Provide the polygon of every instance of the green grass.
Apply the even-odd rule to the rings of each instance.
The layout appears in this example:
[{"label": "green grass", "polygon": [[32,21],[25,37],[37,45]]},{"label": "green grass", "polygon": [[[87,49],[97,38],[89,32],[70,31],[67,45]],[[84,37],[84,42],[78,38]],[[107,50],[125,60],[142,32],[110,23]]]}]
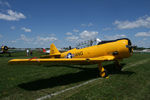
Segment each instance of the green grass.
[{"label": "green grass", "polygon": [[[77,85],[85,82],[92,79],[98,78],[98,70],[97,65],[63,65],[59,66],[41,65],[7,65],[8,60],[15,58],[32,58],[32,56],[28,57],[25,56],[25,52],[12,53],[12,57],[0,56],[0,100],[33,100],[46,95]],[[123,66],[123,72],[118,72],[114,70],[114,66],[112,62],[104,62],[103,64],[105,68],[109,71],[109,78],[107,79],[103,78],[102,80],[101,78],[88,84],[72,90],[63,93],[59,95],[55,96],[50,99],[55,100],[109,100],[150,100],[150,77],[149,79],[150,73],[150,54],[140,54],[136,53],[131,57],[120,62]],[[42,54],[38,52],[33,52],[33,57],[38,57]]]}]

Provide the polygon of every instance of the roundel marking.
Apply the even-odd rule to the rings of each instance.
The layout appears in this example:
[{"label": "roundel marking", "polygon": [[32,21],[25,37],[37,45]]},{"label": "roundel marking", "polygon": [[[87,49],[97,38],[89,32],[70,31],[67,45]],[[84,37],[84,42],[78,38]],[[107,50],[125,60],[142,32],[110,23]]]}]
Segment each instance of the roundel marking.
[{"label": "roundel marking", "polygon": [[72,58],[72,54],[70,53],[68,53],[67,56],[67,58]]}]

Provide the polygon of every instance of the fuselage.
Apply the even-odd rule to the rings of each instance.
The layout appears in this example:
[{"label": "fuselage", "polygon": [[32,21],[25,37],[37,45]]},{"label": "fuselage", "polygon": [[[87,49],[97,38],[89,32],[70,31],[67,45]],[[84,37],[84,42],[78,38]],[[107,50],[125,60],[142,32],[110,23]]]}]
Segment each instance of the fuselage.
[{"label": "fuselage", "polygon": [[63,58],[91,58],[98,57],[102,56],[111,55],[115,56],[116,59],[119,59],[126,58],[132,55],[132,51],[133,51],[131,47],[130,49],[131,44],[130,40],[125,38],[124,39],[120,39],[112,41],[107,41],[103,42],[98,45],[93,45],[95,46],[88,47],[81,49],[76,49],[76,48],[63,53],[61,53],[60,57]]}]

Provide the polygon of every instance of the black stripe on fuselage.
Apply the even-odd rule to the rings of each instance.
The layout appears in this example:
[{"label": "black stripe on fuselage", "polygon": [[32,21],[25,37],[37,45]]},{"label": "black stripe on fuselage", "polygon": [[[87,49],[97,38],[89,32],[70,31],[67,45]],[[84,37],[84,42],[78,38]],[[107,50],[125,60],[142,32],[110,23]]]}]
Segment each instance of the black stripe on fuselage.
[{"label": "black stripe on fuselage", "polygon": [[115,42],[121,40],[128,40],[128,45],[131,45],[131,41],[127,38],[122,38],[120,39],[113,40],[107,41],[102,41],[97,44],[98,45],[104,44],[112,42]]}]

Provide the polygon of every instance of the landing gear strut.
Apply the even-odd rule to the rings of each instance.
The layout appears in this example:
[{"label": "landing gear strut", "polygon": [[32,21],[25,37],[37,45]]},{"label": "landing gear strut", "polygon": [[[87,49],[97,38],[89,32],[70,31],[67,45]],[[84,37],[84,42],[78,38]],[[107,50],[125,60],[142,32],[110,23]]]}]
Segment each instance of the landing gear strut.
[{"label": "landing gear strut", "polygon": [[117,71],[121,71],[122,67],[118,60],[117,60],[113,63],[115,63],[115,66]]},{"label": "landing gear strut", "polygon": [[107,73],[106,68],[105,70],[101,63],[98,64],[99,71],[99,75],[103,78],[107,77],[108,75],[108,71]]}]

